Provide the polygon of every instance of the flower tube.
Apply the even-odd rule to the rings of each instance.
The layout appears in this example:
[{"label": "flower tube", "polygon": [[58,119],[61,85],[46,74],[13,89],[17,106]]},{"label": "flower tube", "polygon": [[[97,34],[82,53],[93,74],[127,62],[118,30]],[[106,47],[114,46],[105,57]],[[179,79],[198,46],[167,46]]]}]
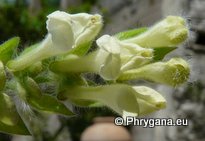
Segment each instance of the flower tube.
[{"label": "flower tube", "polygon": [[123,84],[112,84],[114,85],[109,85],[93,87],[78,86],[71,88],[70,87],[61,92],[58,96],[59,99],[64,100],[68,100],[77,105],[83,102],[79,102],[81,101],[85,102],[86,101],[95,101],[101,103],[106,106],[107,106],[125,118],[125,117],[130,116],[134,116],[145,115],[158,110],[162,109],[166,107],[166,101],[159,93],[152,89],[144,86],[137,86],[133,87]]}]

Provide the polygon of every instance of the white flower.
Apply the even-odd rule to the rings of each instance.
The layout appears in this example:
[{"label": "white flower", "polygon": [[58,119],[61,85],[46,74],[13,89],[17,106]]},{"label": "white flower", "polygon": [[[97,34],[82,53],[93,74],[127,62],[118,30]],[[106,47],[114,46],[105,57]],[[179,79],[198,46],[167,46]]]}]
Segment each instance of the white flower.
[{"label": "white flower", "polygon": [[78,86],[70,88],[66,88],[63,92],[59,94],[59,98],[61,97],[66,98],[73,103],[77,105],[80,103],[88,101],[92,101],[97,102],[110,108],[125,118],[126,117],[130,116],[134,116],[145,115],[164,108],[166,107],[166,100],[156,91],[152,89],[145,86],[138,86],[132,87],[128,85],[122,84],[111,84],[113,85],[108,85],[93,87]]},{"label": "white flower", "polygon": [[15,59],[11,61],[8,63],[8,67],[13,70],[16,71],[22,70],[31,65],[46,58],[50,57],[67,53],[73,48],[75,48],[83,44],[87,43],[92,42],[100,30],[102,26],[102,20],[101,16],[97,14],[96,15],[86,14],[88,13],[70,14],[60,11],[56,11],[48,15],[47,26],[48,34],[44,40],[39,44],[35,46],[31,49],[28,51],[23,53]]},{"label": "white flower", "polygon": [[[152,59],[153,54],[153,50],[151,49],[146,49],[139,46],[135,44],[131,43],[126,43],[117,39],[117,38],[108,35],[104,35],[98,39],[96,41],[98,46],[100,47],[99,56],[105,56],[102,58],[105,58],[103,64],[101,64],[101,68],[100,68],[99,72],[102,77],[107,80],[112,80],[117,78],[121,71],[125,71],[126,70],[135,68],[147,63],[148,62]],[[97,57],[97,58],[101,59],[98,57]]]},{"label": "white flower", "polygon": [[[72,48],[89,41],[93,40],[100,30],[102,26],[102,18],[101,16],[97,14],[93,15],[85,13],[73,14],[69,14],[65,12],[57,11],[48,15],[47,26],[48,31],[52,36],[52,40],[54,44],[60,45]],[[74,43],[71,45],[69,44]]]},{"label": "white flower", "polygon": [[135,94],[139,107],[139,115],[145,115],[156,111],[162,109],[166,107],[166,101],[162,95],[156,91],[148,87],[144,86],[133,86],[135,87],[131,87],[135,90]]}]

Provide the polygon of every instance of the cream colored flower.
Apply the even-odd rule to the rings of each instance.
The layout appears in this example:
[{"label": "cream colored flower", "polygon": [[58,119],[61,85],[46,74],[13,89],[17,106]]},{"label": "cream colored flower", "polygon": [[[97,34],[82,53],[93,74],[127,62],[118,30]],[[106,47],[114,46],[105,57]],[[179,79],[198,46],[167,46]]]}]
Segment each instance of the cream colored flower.
[{"label": "cream colored flower", "polygon": [[95,15],[88,14],[84,13],[74,14],[69,14],[64,12],[58,11],[56,11],[48,15],[47,26],[48,34],[44,40],[40,43],[35,46],[34,46],[28,51],[23,53],[15,59],[11,61],[8,63],[8,67],[12,70],[17,71],[22,70],[36,62],[40,61],[49,57],[50,57],[67,53],[73,48],[75,48],[83,44],[85,44],[92,41],[96,36],[100,30],[102,26],[102,20],[101,16],[97,14]]}]

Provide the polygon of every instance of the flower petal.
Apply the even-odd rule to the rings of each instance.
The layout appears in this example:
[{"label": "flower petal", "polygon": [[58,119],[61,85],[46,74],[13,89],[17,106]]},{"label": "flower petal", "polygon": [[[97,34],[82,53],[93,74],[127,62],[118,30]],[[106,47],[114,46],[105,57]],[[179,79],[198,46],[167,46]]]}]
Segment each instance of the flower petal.
[{"label": "flower petal", "polygon": [[118,39],[114,39],[116,38],[109,36],[111,35],[103,35],[103,36],[96,40],[97,45],[101,48],[99,49],[102,49],[107,52],[109,53],[116,54],[120,54],[120,46],[117,40]]},{"label": "flower petal", "polygon": [[134,86],[133,89],[137,92],[135,93],[139,106],[139,115],[144,115],[149,114],[158,110],[162,109],[166,107],[166,100],[156,91],[148,87],[144,86]]},{"label": "flower petal", "polygon": [[63,53],[69,51],[72,47],[74,43],[74,34],[72,30],[71,25],[69,22],[65,22],[64,20],[57,20],[54,18],[49,18],[47,22],[47,25],[48,33],[51,34],[52,42],[55,50],[59,50]]}]

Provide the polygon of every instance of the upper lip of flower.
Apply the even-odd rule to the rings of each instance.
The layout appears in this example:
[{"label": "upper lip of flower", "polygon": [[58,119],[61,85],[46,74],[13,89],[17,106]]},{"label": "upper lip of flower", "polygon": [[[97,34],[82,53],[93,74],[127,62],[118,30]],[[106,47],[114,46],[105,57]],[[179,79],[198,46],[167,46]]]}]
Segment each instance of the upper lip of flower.
[{"label": "upper lip of flower", "polygon": [[121,50],[119,42],[115,38],[108,35],[104,35],[98,39],[97,40],[96,42],[99,47],[105,51],[109,53],[116,54],[120,54],[120,50]]},{"label": "upper lip of flower", "polygon": [[90,16],[86,24],[87,25],[84,25],[83,29],[78,33],[75,35],[76,39],[79,35],[82,35],[86,30],[90,28],[91,29],[93,27],[101,26],[102,24],[102,17],[100,15],[96,14],[94,15],[90,15]]},{"label": "upper lip of flower", "polygon": [[[74,14],[70,14],[60,11],[56,11],[47,16],[48,17],[47,24],[47,28],[49,32],[50,28],[49,25],[51,21],[56,21],[54,20],[65,22],[71,29],[72,34],[73,34],[74,39],[74,44],[80,44],[78,43],[77,42],[79,37],[80,38],[86,31],[86,30],[90,29],[93,30],[90,28],[96,28],[102,24],[102,18],[101,16],[97,14],[93,15],[85,13]],[[58,26],[57,24],[56,26]],[[85,36],[84,38],[86,38]],[[73,45],[72,47],[74,47]]]},{"label": "upper lip of flower", "polygon": [[126,55],[130,55],[146,57],[153,57],[153,49],[142,48],[141,46],[137,45],[138,44],[124,42],[117,39],[116,38],[109,35],[104,35],[98,39],[97,38],[97,42],[96,40],[98,46],[105,51],[109,53],[116,54],[120,54],[121,56]]}]

